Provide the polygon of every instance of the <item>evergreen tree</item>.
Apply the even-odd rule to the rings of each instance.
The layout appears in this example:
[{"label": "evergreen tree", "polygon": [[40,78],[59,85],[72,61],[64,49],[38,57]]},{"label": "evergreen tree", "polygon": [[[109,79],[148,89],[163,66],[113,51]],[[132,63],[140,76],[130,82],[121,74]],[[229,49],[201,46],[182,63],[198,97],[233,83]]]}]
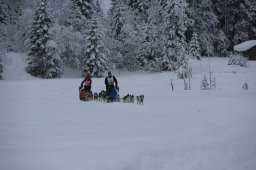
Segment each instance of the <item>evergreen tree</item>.
[{"label": "evergreen tree", "polygon": [[117,4],[118,0],[110,0],[110,6],[111,6],[109,10],[109,14],[110,13],[109,15],[114,15],[113,14],[115,8],[114,8]]},{"label": "evergreen tree", "polygon": [[56,78],[61,76],[62,72],[62,61],[59,55],[57,44],[52,40],[48,40],[46,44],[46,78]]},{"label": "evergreen tree", "polygon": [[227,0],[223,1],[221,0],[212,1],[214,2],[214,8],[220,22],[219,25],[225,33],[225,34],[231,42],[229,48],[230,50],[233,49],[233,46],[242,42],[243,41],[256,38],[256,36],[250,33],[252,33],[253,32],[253,28],[256,24],[256,18],[255,20],[256,10],[256,4],[254,0]]},{"label": "evergreen tree", "polygon": [[0,4],[0,23],[11,24],[17,24],[18,18],[22,13],[21,9],[22,1],[23,0],[8,1],[10,0],[2,0]]},{"label": "evergreen tree", "polygon": [[125,20],[124,12],[124,6],[122,2],[118,1],[112,1],[112,6],[110,10],[111,23],[111,29],[112,35],[116,40],[120,40],[124,37],[121,38],[121,34],[123,33],[123,29]]},{"label": "evergreen tree", "polygon": [[234,24],[234,36],[232,40],[235,45],[247,40],[248,40],[254,37],[255,39],[256,37],[256,36],[250,37],[250,33],[252,32],[252,27],[255,27],[256,23],[256,17],[255,19],[256,13],[256,2],[253,0],[244,0],[244,2],[241,2],[240,0],[239,13],[236,15],[240,18],[234,18],[237,20]]},{"label": "evergreen tree", "polygon": [[197,58],[199,60],[201,59],[200,50],[200,48],[198,40],[198,36],[196,32],[194,32],[192,36],[192,38],[190,44],[189,53],[190,51],[190,56],[193,58]]},{"label": "evergreen tree", "polygon": [[[191,14],[194,20],[194,30],[198,30],[196,31],[201,33],[198,39],[201,47],[201,52],[205,55],[208,48],[212,51],[216,51],[216,48],[224,48],[227,46],[227,40],[224,34],[221,29],[218,28],[219,21],[215,13],[214,12],[214,8],[212,2],[212,0],[193,0],[191,5],[192,7]],[[215,47],[215,45],[218,45],[218,47]]]},{"label": "evergreen tree", "polygon": [[[17,36],[17,32],[19,31],[19,27],[18,23],[20,15],[22,14],[21,7],[22,3],[21,5],[22,0],[11,1],[7,0],[2,0],[0,3],[0,37],[1,41],[0,42],[0,46],[1,46],[9,51],[14,51],[17,42],[16,43],[15,39]],[[20,41],[19,38],[17,41]]]},{"label": "evergreen tree", "polygon": [[94,10],[93,6],[94,8],[93,0],[75,0],[78,7],[79,7],[80,11],[85,18],[87,19],[91,19],[93,15]]},{"label": "evergreen tree", "polygon": [[206,76],[205,74],[202,80],[202,83],[200,89],[203,90],[209,90],[209,85],[208,81],[206,77]]},{"label": "evergreen tree", "polygon": [[2,1],[0,5],[0,24],[6,24],[7,16],[4,2]]},{"label": "evergreen tree", "polygon": [[160,4],[158,0],[152,0],[150,1],[146,1],[149,7],[145,11],[148,15],[147,20],[141,20],[135,21],[136,25],[136,33],[134,39],[137,45],[136,46],[135,50],[137,58],[139,63],[140,69],[153,72],[161,70],[159,65],[159,55],[160,57],[163,50],[164,43],[163,42],[162,29],[163,31],[161,17],[159,12],[160,6]]},{"label": "evergreen tree", "polygon": [[181,79],[184,79],[188,77],[190,73],[189,70],[189,59],[187,55],[180,61],[180,65],[177,71],[177,77]]},{"label": "evergreen tree", "polygon": [[135,14],[138,19],[138,20],[142,20],[147,22],[148,20],[148,14],[147,9],[148,11],[149,7],[150,0],[130,0],[129,4],[133,10]]},{"label": "evergreen tree", "polygon": [[186,14],[187,8],[187,4],[185,0],[176,1],[168,0],[167,0],[165,4],[163,4],[164,29],[164,33],[166,36],[165,43],[165,47],[163,55],[162,63],[161,64],[162,70],[177,70],[182,64],[186,57],[187,53],[186,48],[187,44],[186,41],[185,32],[187,31],[187,27],[192,24],[192,22],[188,17],[187,12]]},{"label": "evergreen tree", "polygon": [[108,21],[108,29],[105,35],[105,39],[106,45],[110,51],[111,55],[113,55],[108,58],[112,61],[115,62],[115,61],[112,56],[117,56],[119,51],[124,59],[123,61],[124,61],[123,65],[129,70],[137,64],[135,52],[135,49],[138,45],[136,39],[136,32],[134,28],[135,23],[133,19],[134,19],[134,17],[133,13],[130,8],[129,8],[127,3],[126,3],[122,0],[112,0],[111,3],[112,5],[110,9],[108,14],[108,18],[107,23]]},{"label": "evergreen tree", "polygon": [[95,11],[97,15],[100,19],[103,19],[104,17],[103,11],[101,5],[100,6],[99,0],[96,0],[95,9]]},{"label": "evergreen tree", "polygon": [[135,37],[137,37],[138,45],[135,50],[136,54],[139,64],[140,68],[144,70],[153,72],[160,71],[160,69],[158,61],[158,56],[162,55],[161,54],[161,48],[160,46],[161,44],[159,32],[157,29],[157,25],[156,25],[152,23],[148,24],[144,23],[146,24],[138,30],[137,34],[139,34]]},{"label": "evergreen tree", "polygon": [[0,80],[4,79],[3,78],[2,75],[3,71],[2,60],[2,54],[0,52]]},{"label": "evergreen tree", "polygon": [[76,47],[74,46],[78,44],[74,44],[70,42],[66,42],[65,45],[63,52],[61,55],[62,57],[62,59],[65,65],[71,68],[75,69],[79,69],[81,64],[79,58],[79,57],[76,53]]},{"label": "evergreen tree", "polygon": [[27,70],[29,73],[37,77],[46,78],[52,78],[59,77],[61,73],[61,63],[60,58],[57,53],[57,46],[52,39],[52,36],[49,31],[51,26],[52,21],[51,17],[47,8],[48,0],[42,0],[42,2],[35,12],[34,19],[29,36],[30,48],[29,56],[31,56],[31,57]]},{"label": "evergreen tree", "polygon": [[55,31],[56,41],[59,46],[61,54],[61,57],[65,66],[66,66],[73,69],[81,69],[81,63],[84,56],[84,53],[85,49],[84,44],[86,44],[86,39],[83,37],[85,37],[88,26],[89,19],[86,18],[82,13],[77,3],[77,0],[69,0],[63,7],[60,14],[59,19],[59,26],[54,27]]},{"label": "evergreen tree", "polygon": [[85,75],[88,73],[89,73],[94,77],[102,77],[104,76],[104,72],[108,70],[107,59],[105,53],[106,55],[106,50],[104,44],[102,40],[102,32],[100,32],[100,28],[99,24],[96,19],[97,18],[93,18],[89,23],[89,28],[87,36],[88,36],[87,39],[88,45],[87,43],[86,49],[85,56],[82,63],[83,69],[82,75],[84,76]]},{"label": "evergreen tree", "polygon": [[78,31],[84,34],[85,34],[89,20],[92,16],[94,12],[95,8],[94,4],[93,4],[92,0],[70,0],[68,6],[68,10],[63,11],[63,12],[68,13],[68,19],[64,18],[62,19],[64,23],[65,26],[72,26],[76,32],[77,31]]},{"label": "evergreen tree", "polygon": [[62,21],[64,26],[72,26],[74,30],[74,31],[78,31],[82,33],[82,32],[84,33],[86,29],[86,27],[88,20],[82,12],[81,10],[81,6],[79,6],[78,0],[70,0],[68,4],[68,5],[67,9],[63,9],[63,13],[64,17],[62,18],[61,16],[61,21]]},{"label": "evergreen tree", "polygon": [[115,61],[117,68],[118,69],[120,70],[121,69],[125,66],[123,66],[124,60],[124,59],[121,53],[119,52],[118,51]]}]

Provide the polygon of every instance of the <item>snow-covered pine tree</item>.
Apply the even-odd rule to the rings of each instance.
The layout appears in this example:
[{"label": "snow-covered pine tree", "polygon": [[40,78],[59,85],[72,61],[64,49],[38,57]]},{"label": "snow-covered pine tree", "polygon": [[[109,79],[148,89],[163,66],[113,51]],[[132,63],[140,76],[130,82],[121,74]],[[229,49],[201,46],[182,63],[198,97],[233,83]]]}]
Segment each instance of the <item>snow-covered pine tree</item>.
[{"label": "snow-covered pine tree", "polygon": [[124,6],[124,4],[120,1],[113,0],[112,2],[112,6],[110,10],[111,23],[110,24],[111,28],[111,32],[114,39],[118,40],[122,40],[121,34],[123,33],[123,29],[125,20],[124,11],[123,12]]},{"label": "snow-covered pine tree", "polygon": [[209,90],[209,84],[206,76],[205,74],[202,80],[202,83],[200,89],[203,90]]},{"label": "snow-covered pine tree", "polygon": [[184,58],[180,58],[182,59],[178,62],[180,62],[179,66],[180,65],[177,71],[177,77],[181,79],[184,79],[189,77],[190,75],[189,60],[188,54],[187,56],[186,54]]},{"label": "snow-covered pine tree", "polygon": [[85,34],[89,20],[92,16],[95,10],[96,10],[92,0],[70,0],[68,3],[68,8],[69,9],[65,10],[65,16],[67,12],[68,14],[68,19],[62,18],[62,22],[64,22],[65,26],[72,26],[76,32],[77,31],[78,31],[84,34]]},{"label": "snow-covered pine tree", "polygon": [[68,8],[65,12],[65,13],[69,13],[68,18],[62,18],[63,22],[67,22],[63,24],[66,26],[72,26],[75,32],[76,31],[82,32],[86,30],[85,26],[86,24],[86,19],[84,15],[82,13],[80,9],[80,6],[78,6],[77,1],[78,0],[70,0],[69,5],[68,3]]},{"label": "snow-covered pine tree", "polygon": [[79,56],[75,50],[78,49],[79,49],[80,46],[77,48],[76,46],[80,44],[73,43],[75,42],[71,42],[67,41],[69,42],[64,43],[64,48],[62,53],[61,56],[64,64],[69,67],[75,69],[79,69],[81,65],[79,58]]},{"label": "snow-covered pine tree", "polygon": [[0,51],[0,80],[4,79],[3,78],[2,75],[3,71],[2,60],[2,55]]},{"label": "snow-covered pine tree", "polygon": [[4,45],[5,38],[6,34],[5,33],[5,29],[7,21],[7,18],[6,9],[4,8],[5,4],[4,5],[3,0],[0,4],[0,39],[1,39],[0,43],[0,47],[3,47]]},{"label": "snow-covered pine tree", "polygon": [[119,52],[117,52],[117,54],[112,60],[115,64],[117,69],[121,70],[124,66],[123,63],[124,63],[124,59],[121,53]]},{"label": "snow-covered pine tree", "polygon": [[148,23],[144,23],[144,27],[143,25],[137,32],[136,40],[138,45],[135,50],[136,56],[139,63],[140,69],[147,71],[154,72],[159,71],[161,70],[159,66],[158,60],[158,56],[161,55],[160,49],[162,48],[160,46],[161,42],[157,40],[160,40],[159,32],[156,25],[152,23],[146,24]]},{"label": "snow-covered pine tree", "polygon": [[255,39],[256,35],[250,34],[253,30],[254,26],[256,23],[255,14],[256,16],[256,5],[255,0],[224,0],[226,1],[220,0],[215,0],[214,2],[213,0],[215,12],[217,14],[219,21],[219,27],[223,30],[230,41],[229,49],[232,50],[233,46],[245,40],[251,39]]},{"label": "snow-covered pine tree", "polygon": [[97,16],[101,19],[105,18],[104,17],[104,14],[101,6],[99,0],[96,0],[95,7],[95,11]]},{"label": "snow-covered pine tree", "polygon": [[190,42],[189,51],[191,57],[194,58],[198,59],[199,60],[201,59],[200,48],[200,46],[198,40],[198,36],[196,32],[193,32],[192,38]]},{"label": "snow-covered pine tree", "polygon": [[7,17],[6,10],[8,9],[5,9],[5,5],[3,1],[0,3],[0,24],[6,24]]},{"label": "snow-covered pine tree", "polygon": [[113,15],[114,10],[113,12],[114,8],[115,10],[114,6],[118,5],[116,4],[118,0],[110,0],[110,6],[111,6],[109,10],[109,15]]},{"label": "snow-covered pine tree", "polygon": [[93,6],[94,8],[93,0],[75,0],[78,7],[79,7],[82,14],[86,19],[91,19],[93,15],[94,10]]},{"label": "snow-covered pine tree", "polygon": [[21,14],[22,12],[21,10],[22,0],[8,1],[10,0],[1,0],[0,5],[0,23],[13,24],[17,24],[18,18]]},{"label": "snow-covered pine tree", "polygon": [[174,1],[172,0],[167,0],[165,4],[163,4],[164,30],[164,34],[166,35],[165,44],[165,48],[163,54],[162,65],[161,63],[162,70],[166,71],[177,70],[182,64],[185,59],[187,54],[186,47],[187,46],[185,34],[187,27],[193,23],[186,13],[188,5],[185,0]]},{"label": "snow-covered pine tree", "polygon": [[47,7],[48,1],[49,0],[42,0],[42,1],[39,6],[36,10],[34,16],[34,21],[33,21],[28,40],[30,44],[29,45],[30,50],[29,53],[30,59],[29,64],[27,68],[27,71],[34,76],[44,78],[53,78],[60,77],[61,71],[61,62],[56,50],[56,44],[53,43],[52,36],[49,31],[51,26],[52,20],[52,19],[49,12]]},{"label": "snow-covered pine tree", "polygon": [[98,22],[96,18],[92,18],[90,22],[89,23],[89,29],[87,35],[87,39],[88,45],[87,43],[85,55],[82,64],[83,68],[82,73],[83,76],[88,73],[89,73],[94,77],[103,77],[106,70],[107,72],[108,68],[106,55],[106,51],[105,46],[102,40],[102,32],[100,31],[100,27]]},{"label": "snow-covered pine tree", "polygon": [[237,17],[235,18],[234,27],[234,36],[232,40],[233,44],[238,44],[246,40],[248,40],[256,37],[255,35],[251,37],[250,34],[252,32],[252,28],[255,27],[256,23],[256,4],[255,0],[244,0],[244,2],[239,1],[240,4],[238,10],[233,10],[237,12]]},{"label": "snow-covered pine tree", "polygon": [[124,61],[123,65],[130,70],[132,70],[129,68],[136,68],[133,66],[137,65],[136,56],[134,52],[137,45],[137,42],[134,41],[134,39],[136,32],[134,29],[134,25],[136,25],[134,22],[134,16],[132,11],[131,8],[129,8],[127,3],[123,0],[111,0],[111,7],[108,13],[107,20],[108,25],[105,27],[107,27],[107,31],[105,35],[105,40],[104,40],[107,47],[110,51],[111,56],[109,56],[110,61],[115,62],[115,61],[114,57],[118,55],[118,51],[120,53],[124,59],[123,61]]},{"label": "snow-covered pine tree", "polygon": [[136,32],[134,38],[133,38],[136,45],[134,50],[136,55],[136,57],[139,63],[139,67],[140,69],[152,72],[160,71],[161,70],[158,57],[161,56],[163,49],[164,44],[163,42],[162,29],[163,31],[161,17],[159,12],[160,6],[160,4],[158,0],[150,0],[152,1],[147,1],[143,2],[149,7],[145,8],[144,7],[144,12],[148,14],[147,19],[140,17],[139,12],[137,15],[137,20],[135,20],[136,25],[135,30]]},{"label": "snow-covered pine tree", "polygon": [[46,44],[46,78],[56,78],[61,76],[62,72],[62,61],[59,55],[58,51],[58,47],[55,41],[51,40],[48,40]]},{"label": "snow-covered pine tree", "polygon": [[84,38],[86,34],[86,30],[88,29],[88,19],[84,18],[86,17],[81,13],[80,8],[77,4],[77,0],[69,0],[64,4],[66,5],[63,5],[59,15],[58,23],[59,24],[55,23],[54,32],[55,38],[60,50],[60,54],[64,64],[66,68],[67,67],[78,70],[81,69],[81,65],[82,59],[84,55],[83,50],[84,52],[84,44],[86,44],[86,39]]},{"label": "snow-covered pine tree", "polygon": [[1,0],[0,5],[0,37],[1,41],[0,42],[0,46],[8,51],[14,51],[16,45],[15,38],[17,37],[17,33],[19,30],[19,28],[18,21],[21,14],[21,2],[22,0],[11,1],[7,0]]},{"label": "snow-covered pine tree", "polygon": [[212,53],[217,48],[214,46],[221,46],[218,48],[223,48],[226,46],[227,40],[223,32],[218,27],[219,20],[214,12],[214,8],[212,2],[212,0],[193,0],[191,6],[192,6],[191,15],[193,18],[195,23],[194,24],[194,30],[201,34],[198,38],[200,45],[202,54],[206,54],[207,48],[208,48],[212,49]]},{"label": "snow-covered pine tree", "polygon": [[136,16],[136,19],[140,21],[142,20],[147,22],[148,20],[148,12],[150,0],[130,0],[129,4],[134,12]]}]

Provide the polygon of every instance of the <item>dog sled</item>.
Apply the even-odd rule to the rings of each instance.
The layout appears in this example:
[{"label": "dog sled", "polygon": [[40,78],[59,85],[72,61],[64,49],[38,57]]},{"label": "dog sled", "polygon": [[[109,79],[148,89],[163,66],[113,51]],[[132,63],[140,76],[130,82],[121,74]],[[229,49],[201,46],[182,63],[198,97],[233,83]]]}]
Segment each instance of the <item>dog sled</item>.
[{"label": "dog sled", "polygon": [[79,97],[81,101],[89,101],[93,100],[93,95],[91,91],[85,88],[80,86],[79,89]]},{"label": "dog sled", "polygon": [[84,89],[86,88],[79,87],[79,97],[81,101],[94,101],[110,103],[116,102],[129,103],[135,104],[135,103],[139,105],[143,105],[144,101],[144,95],[140,95],[136,96],[134,95],[128,94],[125,96],[121,98],[117,89],[116,88],[112,88],[109,92],[109,94],[107,91],[103,90],[101,92],[97,93],[98,92],[92,93],[91,91],[87,90]]},{"label": "dog sled", "polygon": [[116,88],[112,88],[109,92],[109,93],[106,91],[102,90],[99,94],[95,93],[94,94],[94,100],[99,101],[110,103],[112,102],[116,102],[120,101],[120,98],[118,90]]}]

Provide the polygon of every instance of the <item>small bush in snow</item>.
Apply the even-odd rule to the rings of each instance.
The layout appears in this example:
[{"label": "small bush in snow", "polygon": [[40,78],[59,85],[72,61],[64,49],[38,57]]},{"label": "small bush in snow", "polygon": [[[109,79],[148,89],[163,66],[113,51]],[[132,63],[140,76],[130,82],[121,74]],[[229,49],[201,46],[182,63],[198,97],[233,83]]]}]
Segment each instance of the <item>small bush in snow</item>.
[{"label": "small bush in snow", "polygon": [[202,80],[202,83],[200,89],[203,90],[209,90],[209,85],[208,81],[206,77],[206,76],[205,74]]},{"label": "small bush in snow", "polygon": [[216,81],[215,76],[211,81],[211,89],[216,89]]},{"label": "small bush in snow", "polygon": [[238,65],[244,67],[248,66],[247,65],[248,59],[243,56],[242,54],[236,53],[234,54],[232,54],[229,56],[228,65]]},{"label": "small bush in snow", "polygon": [[196,32],[194,32],[192,36],[192,38],[189,45],[189,50],[190,56],[191,58],[195,58],[199,60],[201,59],[200,51],[200,47],[198,39],[198,36]]}]

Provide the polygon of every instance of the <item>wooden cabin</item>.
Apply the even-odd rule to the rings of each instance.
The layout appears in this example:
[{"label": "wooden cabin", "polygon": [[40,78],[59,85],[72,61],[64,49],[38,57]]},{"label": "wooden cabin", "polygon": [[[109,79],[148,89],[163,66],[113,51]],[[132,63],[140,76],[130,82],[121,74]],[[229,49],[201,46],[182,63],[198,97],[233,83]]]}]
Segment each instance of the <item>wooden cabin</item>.
[{"label": "wooden cabin", "polygon": [[249,40],[235,46],[234,47],[234,51],[241,52],[246,58],[247,56],[249,60],[256,60],[256,40]]}]

